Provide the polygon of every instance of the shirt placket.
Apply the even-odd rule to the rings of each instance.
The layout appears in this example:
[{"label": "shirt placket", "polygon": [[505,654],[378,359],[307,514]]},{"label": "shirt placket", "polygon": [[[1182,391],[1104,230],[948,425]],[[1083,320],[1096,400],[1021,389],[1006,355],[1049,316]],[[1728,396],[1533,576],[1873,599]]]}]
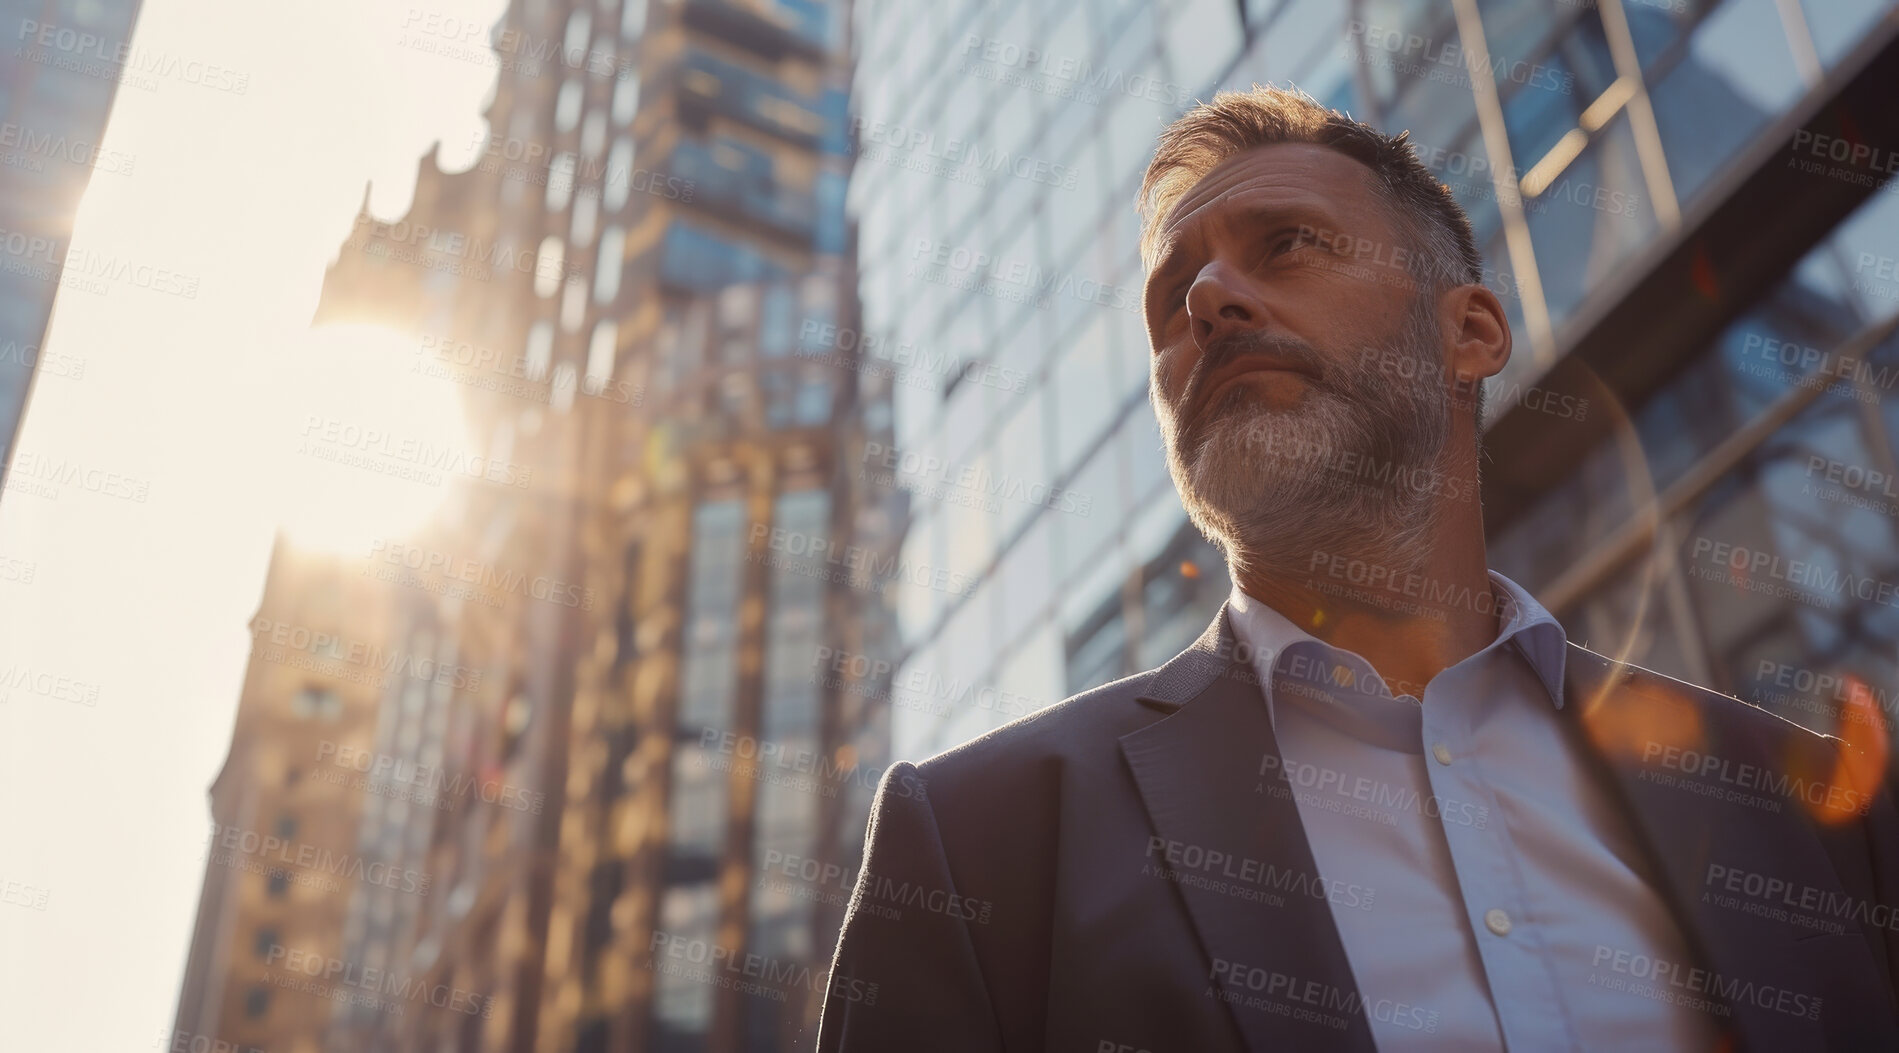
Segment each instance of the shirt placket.
[{"label": "shirt placket", "polygon": [[[1457,695],[1464,679],[1455,668],[1440,674],[1428,685],[1422,711],[1422,731],[1428,781],[1435,801],[1422,803],[1427,815],[1434,815],[1447,841],[1467,921],[1473,933],[1507,1049],[1547,1050],[1571,1048],[1571,1037],[1543,938],[1530,913],[1524,874],[1517,861],[1494,787],[1485,779],[1483,758],[1477,753],[1469,709]],[[1477,806],[1482,823],[1457,821],[1467,816],[1457,805],[1465,801]]]}]

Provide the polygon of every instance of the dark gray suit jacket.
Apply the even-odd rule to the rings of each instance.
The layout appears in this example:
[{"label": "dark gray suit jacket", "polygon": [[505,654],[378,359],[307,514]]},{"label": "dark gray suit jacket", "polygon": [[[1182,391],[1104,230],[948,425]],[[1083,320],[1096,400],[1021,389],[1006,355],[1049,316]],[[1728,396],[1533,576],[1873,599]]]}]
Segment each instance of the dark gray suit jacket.
[{"label": "dark gray suit jacket", "polygon": [[[1293,798],[1258,793],[1262,756],[1279,754],[1254,673],[1235,646],[1224,606],[1200,640],[1161,667],[1081,694],[925,762],[892,764],[876,795],[862,869],[838,943],[819,1027],[818,1050],[1099,1053],[1373,1049],[1371,1030],[1327,902],[1353,893],[1318,876]],[[1841,766],[1842,745],[1748,704],[1571,645],[1566,662],[1565,726],[1588,743],[1700,965],[1720,978],[1695,993],[1726,1005],[1727,1048],[1753,1051],[1899,1049],[1892,967],[1899,956],[1899,818],[1878,764]],[[1747,913],[1708,880],[1712,865],[1786,881],[1780,900],[1795,896],[1846,927],[1840,934],[1774,917],[1785,906]],[[1821,995],[1819,1007],[1789,1005],[1782,991]]]}]

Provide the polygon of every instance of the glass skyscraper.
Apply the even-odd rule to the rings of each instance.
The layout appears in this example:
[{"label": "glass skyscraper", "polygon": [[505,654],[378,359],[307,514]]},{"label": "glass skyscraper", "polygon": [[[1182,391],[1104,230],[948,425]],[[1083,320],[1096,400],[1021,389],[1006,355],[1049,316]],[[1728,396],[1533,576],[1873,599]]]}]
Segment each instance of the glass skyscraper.
[{"label": "glass skyscraper", "polygon": [[130,79],[138,90],[150,90],[151,78],[140,72],[129,43],[139,9],[138,0],[86,0],[56,5],[26,0],[0,0],[0,26],[11,46],[4,75],[0,75],[0,172],[4,172],[9,192],[0,203],[0,480],[7,475],[16,436],[35,376],[45,375],[60,383],[84,378],[85,356],[42,347],[62,278],[78,203],[96,171],[116,176],[131,175],[136,158],[100,148],[107,117],[121,83]]},{"label": "glass skyscraper", "polygon": [[1466,209],[1517,339],[1511,365],[1488,385],[1484,498],[1493,565],[1533,589],[1581,643],[1766,704],[1821,731],[1835,728],[1845,685],[1899,683],[1895,454],[1899,225],[1892,107],[1899,8],[1882,0],[1585,0],[1581,2],[1338,0],[1055,1],[1035,4],[872,5],[861,10],[853,208],[859,217],[866,338],[909,366],[896,391],[895,446],[878,481],[911,496],[905,559],[944,567],[969,588],[907,587],[899,606],[904,658],[890,680],[896,757],[920,758],[1076,692],[1164,662],[1200,633],[1231,588],[1219,556],[1187,522],[1169,480],[1149,400],[1134,192],[1163,125],[1213,91],[1287,83],[1388,132],[1402,131]]}]

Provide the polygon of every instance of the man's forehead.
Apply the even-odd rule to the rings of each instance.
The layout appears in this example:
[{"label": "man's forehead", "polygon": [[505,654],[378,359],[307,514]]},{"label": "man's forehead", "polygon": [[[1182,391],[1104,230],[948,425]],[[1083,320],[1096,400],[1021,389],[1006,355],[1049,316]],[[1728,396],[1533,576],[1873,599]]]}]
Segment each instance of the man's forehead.
[{"label": "man's forehead", "polygon": [[1225,158],[1184,193],[1170,210],[1159,230],[1164,235],[1193,219],[1195,215],[1226,202],[1320,200],[1348,207],[1370,199],[1369,168],[1333,148],[1318,144],[1297,142],[1273,144],[1247,149]]}]

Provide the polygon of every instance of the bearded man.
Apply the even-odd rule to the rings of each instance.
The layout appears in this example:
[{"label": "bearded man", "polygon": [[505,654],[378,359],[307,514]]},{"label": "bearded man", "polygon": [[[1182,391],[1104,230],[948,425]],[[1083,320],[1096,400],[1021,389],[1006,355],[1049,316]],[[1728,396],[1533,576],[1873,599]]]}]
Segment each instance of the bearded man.
[{"label": "bearded man", "polygon": [[1844,746],[1755,707],[1580,648],[1526,590],[1488,567],[1477,488],[1482,381],[1505,368],[1513,344],[1505,308],[1486,285],[1467,217],[1407,145],[1296,93],[1258,88],[1201,103],[1164,131],[1141,188],[1144,307],[1152,353],[1150,391],[1173,479],[1189,517],[1224,552],[1235,587],[1202,638],[1162,666],[1075,696],[920,764],[893,764],[877,794],[860,878],[836,950],[817,1043],[822,1051],[1596,1050],[1899,1049],[1893,981],[1899,896],[1899,827],[1883,774]]}]

